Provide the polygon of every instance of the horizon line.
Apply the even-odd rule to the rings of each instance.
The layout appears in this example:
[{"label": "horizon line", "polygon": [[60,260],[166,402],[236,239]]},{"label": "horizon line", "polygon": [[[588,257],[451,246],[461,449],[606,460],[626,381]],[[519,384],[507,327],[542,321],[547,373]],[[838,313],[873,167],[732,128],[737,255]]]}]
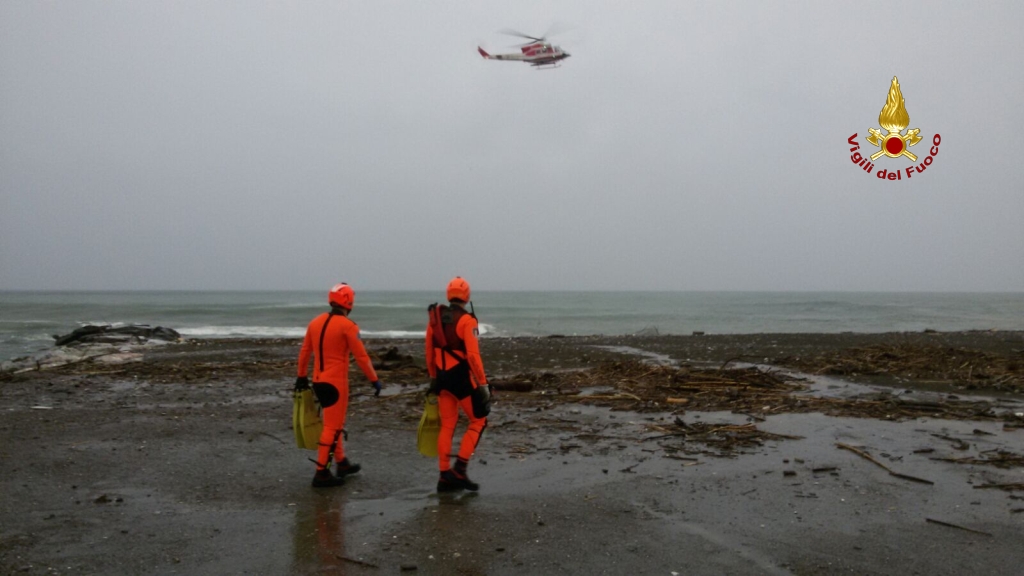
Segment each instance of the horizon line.
[{"label": "horizon line", "polygon": [[[921,290],[885,289],[859,290],[829,289],[488,289],[474,289],[479,293],[635,293],[639,294],[666,293],[724,293],[747,294],[757,293],[790,294],[826,293],[831,294],[1024,294],[1024,290],[983,289],[965,290]],[[327,289],[294,288],[264,289],[202,288],[176,288],[172,289],[130,288],[114,289],[110,288],[90,289],[14,289],[0,288],[0,293],[50,293],[54,294],[69,293],[216,293],[274,293],[297,292],[320,292]],[[376,289],[372,288],[363,288],[359,291],[392,293],[401,292],[443,292],[443,288]]]}]

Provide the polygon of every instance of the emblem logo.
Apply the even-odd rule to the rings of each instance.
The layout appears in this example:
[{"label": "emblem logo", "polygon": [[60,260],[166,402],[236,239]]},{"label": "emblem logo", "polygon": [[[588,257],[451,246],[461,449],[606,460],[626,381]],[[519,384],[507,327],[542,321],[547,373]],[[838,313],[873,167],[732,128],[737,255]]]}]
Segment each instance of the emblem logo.
[{"label": "emblem logo", "polygon": [[[879,114],[878,121],[885,134],[879,128],[869,128],[865,141],[880,149],[869,156],[863,156],[859,151],[861,146],[857,141],[857,133],[853,134],[847,141],[851,146],[851,161],[870,174],[875,168],[874,162],[884,155],[893,158],[907,157],[911,162],[917,162],[918,156],[908,150],[922,140],[919,127],[903,132],[910,123],[910,118],[905,106],[905,100],[902,94],[898,78],[894,76],[888,94],[886,102]],[[920,164],[902,169],[879,169],[875,175],[878,179],[900,181],[904,173],[909,180],[914,173],[924,172],[933,162],[941,142],[941,135],[935,134],[932,140],[933,145]]]},{"label": "emblem logo", "polygon": [[883,136],[878,128],[869,128],[870,135],[866,137],[867,142],[882,149],[870,156],[871,161],[877,160],[883,154],[892,158],[907,156],[912,162],[917,162],[917,156],[908,151],[908,147],[916,145],[921,140],[919,128],[909,130],[905,136],[900,134],[909,124],[909,115],[905,107],[905,100],[902,95],[897,77],[893,77],[886,103],[879,115],[879,124],[887,131],[887,135]]}]

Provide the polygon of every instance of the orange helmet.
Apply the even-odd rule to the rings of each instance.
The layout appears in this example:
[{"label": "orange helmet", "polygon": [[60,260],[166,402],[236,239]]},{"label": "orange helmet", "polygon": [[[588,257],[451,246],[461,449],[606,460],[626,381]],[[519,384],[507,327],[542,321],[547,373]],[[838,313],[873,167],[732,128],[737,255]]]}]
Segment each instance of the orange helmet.
[{"label": "orange helmet", "polygon": [[449,283],[447,287],[446,297],[449,301],[456,300],[467,302],[470,300],[470,286],[468,282],[460,277],[456,276]]},{"label": "orange helmet", "polygon": [[354,291],[350,286],[345,283],[338,283],[330,291],[328,297],[329,302],[332,306],[336,306],[351,310],[354,302]]}]

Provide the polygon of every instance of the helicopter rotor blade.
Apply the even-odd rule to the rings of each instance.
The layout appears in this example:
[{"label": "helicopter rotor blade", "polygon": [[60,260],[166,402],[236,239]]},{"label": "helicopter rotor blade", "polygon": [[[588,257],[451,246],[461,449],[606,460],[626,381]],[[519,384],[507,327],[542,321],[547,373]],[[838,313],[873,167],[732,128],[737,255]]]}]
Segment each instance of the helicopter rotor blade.
[{"label": "helicopter rotor blade", "polygon": [[558,35],[568,30],[570,28],[562,23],[558,22],[554,22],[541,37],[546,39],[552,36]]},{"label": "helicopter rotor blade", "polygon": [[503,34],[519,37],[530,40],[536,42],[545,42],[545,37],[543,36],[539,38],[532,36],[510,29],[504,29],[499,32]]}]

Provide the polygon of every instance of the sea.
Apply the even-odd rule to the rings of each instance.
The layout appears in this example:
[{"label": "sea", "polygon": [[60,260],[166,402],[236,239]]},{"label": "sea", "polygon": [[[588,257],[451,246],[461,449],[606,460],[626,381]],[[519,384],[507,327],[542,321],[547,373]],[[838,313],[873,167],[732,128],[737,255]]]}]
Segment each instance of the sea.
[{"label": "sea", "polygon": [[[479,292],[474,292],[474,304],[483,337],[570,335],[690,334],[697,330],[708,334],[882,332],[902,331],[1024,330],[1024,293],[686,292]],[[24,356],[52,347],[54,335],[67,333],[81,326],[143,324],[173,328],[187,338],[278,337],[302,338],[308,321],[327,308],[325,291],[231,292],[227,291],[124,292],[0,292],[0,360]],[[427,320],[426,306],[443,298],[443,293],[431,291],[359,291],[351,318],[358,323],[365,338],[422,338]]]}]

